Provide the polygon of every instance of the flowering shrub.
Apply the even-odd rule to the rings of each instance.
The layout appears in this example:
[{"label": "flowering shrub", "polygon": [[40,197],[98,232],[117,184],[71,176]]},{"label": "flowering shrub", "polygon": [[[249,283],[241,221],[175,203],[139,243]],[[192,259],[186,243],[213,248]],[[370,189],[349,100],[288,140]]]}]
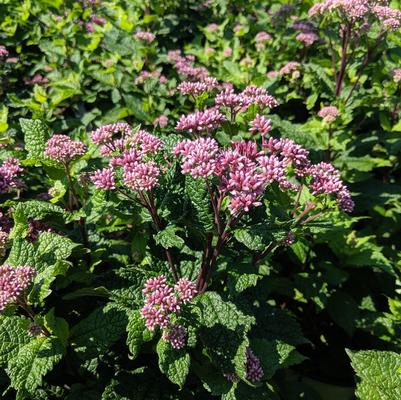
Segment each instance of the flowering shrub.
[{"label": "flowering shrub", "polygon": [[401,10],[399,2],[348,0],[301,3],[212,0],[203,2],[102,0],[11,2],[0,5],[0,70],[2,103],[0,107],[0,388],[4,399],[224,399],[348,399],[353,395],[362,400],[399,399],[400,333],[400,157]]}]

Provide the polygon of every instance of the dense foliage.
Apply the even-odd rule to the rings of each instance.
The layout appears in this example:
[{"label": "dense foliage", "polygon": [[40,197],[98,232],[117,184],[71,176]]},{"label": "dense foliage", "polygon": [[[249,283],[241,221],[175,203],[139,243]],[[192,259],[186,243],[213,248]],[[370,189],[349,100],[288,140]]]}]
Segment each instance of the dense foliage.
[{"label": "dense foliage", "polygon": [[3,399],[220,399],[397,400],[401,399],[401,298],[400,294],[401,216],[401,3],[370,0],[338,0],[291,2],[260,0],[237,1],[153,0],[4,0],[0,2],[0,258],[0,392]]}]

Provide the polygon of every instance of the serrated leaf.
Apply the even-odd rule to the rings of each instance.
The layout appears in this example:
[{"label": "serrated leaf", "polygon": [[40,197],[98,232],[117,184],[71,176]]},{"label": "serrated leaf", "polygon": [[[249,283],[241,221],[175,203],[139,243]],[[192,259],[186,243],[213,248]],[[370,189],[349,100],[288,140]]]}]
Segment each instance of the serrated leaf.
[{"label": "serrated leaf", "polygon": [[28,335],[28,327],[30,323],[30,320],[24,317],[13,316],[11,317],[4,316],[0,316],[0,364],[4,364],[17,355],[19,350],[32,339]]},{"label": "serrated leaf", "polygon": [[62,359],[65,350],[60,340],[53,337],[49,337],[39,336],[32,340],[20,349],[17,356],[11,359],[8,364],[7,372],[10,378],[12,387],[17,390],[17,399],[21,399],[25,398],[27,393],[32,394],[36,388],[41,386],[43,377],[53,369],[54,365]]},{"label": "serrated leaf", "polygon": [[360,380],[357,386],[356,393],[357,397],[362,400],[397,400],[401,398],[401,355],[388,351],[377,351],[373,350],[359,351],[346,350],[352,362],[351,364]]},{"label": "serrated leaf", "polygon": [[28,152],[27,158],[40,161],[45,158],[43,154],[47,141],[51,134],[50,130],[46,124],[40,120],[31,120],[22,118],[19,120],[24,136],[25,148]]},{"label": "serrated leaf", "polygon": [[207,232],[213,231],[214,227],[214,222],[209,196],[206,187],[205,182],[201,179],[195,179],[188,175],[187,174],[185,181],[185,189],[187,194],[196,213],[194,214],[195,221],[199,223],[203,229]]},{"label": "serrated leaf", "polygon": [[157,351],[159,358],[159,367],[162,372],[167,376],[170,381],[177,384],[181,389],[185,383],[189,371],[190,361],[190,357],[188,353],[183,349],[174,349],[171,344],[167,342],[162,339],[159,340],[157,347]]},{"label": "serrated leaf", "polygon": [[78,353],[81,358],[93,358],[105,351],[121,337],[124,333],[128,322],[126,312],[110,304],[102,308],[98,308],[71,329],[70,336],[74,350]]},{"label": "serrated leaf", "polygon": [[184,244],[184,240],[176,234],[176,231],[180,229],[179,228],[173,225],[168,225],[166,228],[154,235],[155,242],[163,247],[163,248],[168,249],[174,247],[181,248]]},{"label": "serrated leaf", "polygon": [[138,356],[140,348],[143,343],[152,339],[155,334],[146,328],[144,320],[141,316],[139,310],[134,311],[129,313],[128,316],[128,323],[126,329],[128,334],[127,337],[127,344],[130,351],[132,355],[132,358],[136,358]]}]

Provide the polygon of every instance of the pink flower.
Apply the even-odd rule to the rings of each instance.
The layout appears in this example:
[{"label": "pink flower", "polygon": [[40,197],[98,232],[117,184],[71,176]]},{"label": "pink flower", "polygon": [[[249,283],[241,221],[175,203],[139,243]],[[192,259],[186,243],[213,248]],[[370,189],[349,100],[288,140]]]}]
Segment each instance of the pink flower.
[{"label": "pink flower", "polygon": [[310,166],[307,172],[312,177],[312,181],[310,185],[314,195],[325,194],[335,194],[339,205],[342,210],[346,212],[352,212],[355,205],[347,188],[341,180],[340,176],[340,172],[329,163],[321,162],[321,163]]},{"label": "pink flower", "polygon": [[130,139],[130,143],[140,150],[140,154],[154,153],[159,152],[164,146],[163,141],[156,136],[152,135],[144,130],[140,130]]},{"label": "pink flower", "polygon": [[9,158],[5,160],[0,168],[0,193],[4,193],[8,192],[11,188],[15,188],[21,186],[21,182],[19,179],[19,175],[24,171],[20,166],[19,160],[13,158]]},{"label": "pink flower", "polygon": [[223,56],[226,57],[231,57],[233,53],[233,52],[232,48],[228,48],[230,47],[226,48],[223,51]]},{"label": "pink flower", "polygon": [[155,126],[159,125],[161,129],[162,128],[166,127],[168,123],[168,117],[164,115],[161,115],[153,121],[153,125]]},{"label": "pink flower", "polygon": [[70,139],[67,135],[60,134],[56,134],[51,137],[47,142],[46,147],[44,153],[45,157],[50,158],[56,161],[66,164],[70,162],[80,156],[85,154],[86,146],[82,142],[78,141],[74,141]]},{"label": "pink flower", "polygon": [[33,242],[37,240],[42,232],[52,232],[53,230],[46,222],[38,220],[29,219],[28,222],[28,232],[27,237],[26,237],[28,241]]},{"label": "pink flower", "polygon": [[111,190],[115,189],[115,175],[114,171],[112,167],[108,168],[106,168],[95,171],[91,178],[92,182],[96,185],[95,186],[101,189],[107,190]]},{"label": "pink flower", "polygon": [[279,70],[279,74],[282,75],[288,75],[292,73],[294,71],[298,71],[301,66],[301,64],[297,62],[293,61],[291,61],[285,65]]},{"label": "pink flower", "polygon": [[107,22],[106,19],[103,18],[95,14],[92,14],[91,17],[91,21],[92,23],[100,26],[104,26]]},{"label": "pink flower", "polygon": [[189,55],[185,56],[181,56],[179,52],[169,53],[169,57],[175,62],[175,67],[180,75],[185,76],[190,79],[202,80],[209,76],[208,70],[204,67],[193,67],[194,57]]},{"label": "pink flower", "polygon": [[139,162],[133,165],[132,168],[124,169],[123,178],[125,184],[130,188],[135,191],[149,191],[153,189],[158,183],[158,179],[161,172],[155,162],[150,161],[145,163]]},{"label": "pink flower", "polygon": [[155,39],[156,37],[153,33],[144,31],[139,31],[133,36],[137,39],[148,43],[152,43]]},{"label": "pink flower", "polygon": [[191,133],[195,133],[214,130],[220,127],[221,125],[226,119],[223,114],[215,108],[210,108],[203,111],[197,111],[194,113],[186,115],[182,115],[175,128],[180,131],[185,130]]},{"label": "pink flower", "polygon": [[265,43],[271,40],[272,40],[272,36],[269,33],[262,31],[255,36],[255,39],[256,43],[264,44]]},{"label": "pink flower", "polygon": [[315,42],[319,40],[319,36],[316,34],[312,32],[307,32],[309,33],[300,33],[296,36],[296,40],[303,42],[306,46],[310,46],[311,45]]},{"label": "pink flower", "polygon": [[183,277],[176,283],[175,288],[176,292],[178,293],[179,297],[183,304],[184,304],[190,301],[194,298],[197,293],[196,284],[193,282],[184,277]]},{"label": "pink flower", "polygon": [[117,123],[113,124],[105,125],[97,129],[91,133],[91,138],[94,144],[106,144],[111,142],[114,135],[118,133],[121,133],[123,137],[127,137],[127,136],[131,135],[132,131],[131,127],[126,123]]},{"label": "pink flower", "polygon": [[207,30],[212,33],[217,31],[219,27],[216,23],[212,23],[207,26]]},{"label": "pink flower", "polygon": [[184,347],[185,347],[186,343],[187,332],[185,328],[182,326],[174,324],[171,324],[168,328],[168,329],[163,332],[163,339],[171,344],[171,346],[175,349],[180,349]]},{"label": "pink flower", "polygon": [[330,123],[334,121],[339,117],[339,113],[338,109],[334,106],[325,106],[319,111],[318,116],[322,118],[327,122]]},{"label": "pink flower", "polygon": [[213,91],[218,86],[218,82],[215,78],[211,77],[207,77],[200,81],[192,82],[185,81],[178,85],[178,90],[184,95],[189,95],[198,96],[205,92]]},{"label": "pink flower", "polygon": [[30,283],[35,274],[35,270],[31,267],[27,266],[22,266],[14,267],[7,265],[2,265],[0,268],[0,312],[4,311],[5,307],[9,304],[15,302],[22,293],[23,293]]},{"label": "pink flower", "polygon": [[206,178],[214,174],[216,169],[216,158],[218,151],[218,144],[213,138],[201,138],[193,141],[187,140],[179,142],[173,150],[174,155],[183,155],[183,161],[181,165],[182,173],[185,174],[189,174],[195,178]]},{"label": "pink flower", "polygon": [[0,45],[0,57],[6,57],[10,54],[9,53],[5,46],[4,45]]},{"label": "pink flower", "polygon": [[393,77],[394,82],[398,82],[397,83],[401,81],[401,69],[399,68],[397,68],[392,71]]},{"label": "pink flower", "polygon": [[257,114],[255,118],[251,122],[251,128],[248,130],[253,133],[258,132],[262,134],[262,136],[265,136],[272,128],[272,120],[268,119],[261,115]]},{"label": "pink flower", "polygon": [[252,382],[256,382],[260,381],[263,377],[264,373],[259,360],[250,348],[248,348],[246,352],[246,356],[247,358],[246,363],[247,379],[251,380]]}]

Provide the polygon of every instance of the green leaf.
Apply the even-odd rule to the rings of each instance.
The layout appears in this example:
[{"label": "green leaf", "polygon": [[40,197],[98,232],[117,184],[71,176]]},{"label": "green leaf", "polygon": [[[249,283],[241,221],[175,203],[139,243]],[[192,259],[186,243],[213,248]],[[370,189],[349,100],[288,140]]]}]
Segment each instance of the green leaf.
[{"label": "green leaf", "polygon": [[98,308],[71,329],[70,336],[74,350],[78,353],[81,358],[93,358],[108,350],[110,346],[120,339],[125,332],[127,323],[128,322],[126,312],[117,307],[112,304]]},{"label": "green leaf", "polygon": [[198,317],[201,324],[207,327],[212,327],[218,324],[223,326],[231,330],[235,330],[240,325],[244,325],[248,330],[255,321],[253,317],[244,314],[232,303],[227,301],[223,301],[219,294],[215,292],[207,292],[201,295],[200,295],[195,298],[195,303],[197,306],[196,312],[198,313]]},{"label": "green leaf", "polygon": [[167,342],[162,339],[160,339],[157,345],[157,351],[159,358],[159,367],[162,372],[167,376],[170,381],[177,384],[181,389],[185,383],[189,371],[190,361],[190,357],[188,353],[183,349],[174,349],[171,344]]},{"label": "green leaf", "polygon": [[43,154],[47,141],[52,133],[45,123],[40,120],[32,120],[21,118],[19,121],[23,132],[25,136],[24,137],[25,147],[28,153],[27,158],[39,161],[45,158]]},{"label": "green leaf", "polygon": [[355,324],[359,316],[358,306],[354,299],[348,294],[344,292],[338,291],[330,297],[327,306],[327,310],[333,320],[341,327],[346,331],[349,336],[352,336],[356,328]]},{"label": "green leaf", "polygon": [[213,231],[214,227],[214,223],[213,214],[211,209],[211,205],[209,197],[204,180],[200,179],[195,179],[188,175],[187,175],[185,179],[185,186],[186,192],[190,200],[195,212],[194,218],[196,222],[200,224],[204,231],[209,232]]},{"label": "green leaf", "polygon": [[15,316],[9,317],[0,315],[0,364],[4,364],[16,356],[21,348],[32,339],[28,336],[28,332],[27,330],[30,323],[30,320],[24,317],[19,317]]},{"label": "green leaf", "polygon": [[150,331],[146,328],[144,320],[141,316],[139,310],[135,310],[135,311],[128,313],[128,323],[126,329],[128,333],[127,340],[127,344],[133,358],[137,358],[142,343],[149,341],[154,337],[154,333]]},{"label": "green leaf", "polygon": [[156,234],[154,236],[155,242],[160,245],[166,249],[173,247],[181,248],[184,244],[184,240],[176,234],[176,231],[180,229],[176,226],[172,225],[168,225],[164,230],[160,231]]},{"label": "green leaf", "polygon": [[43,377],[53,369],[54,365],[58,363],[62,358],[64,353],[64,347],[59,339],[52,337],[39,336],[25,345],[19,350],[18,355],[13,358],[9,361],[7,372],[10,378],[12,387],[17,390],[17,400],[25,398],[27,393],[32,395],[36,388],[41,386]]},{"label": "green leaf", "polygon": [[388,351],[377,351],[373,350],[361,351],[356,351],[346,350],[352,362],[352,366],[360,380],[357,386],[356,393],[357,397],[362,400],[399,400],[401,397],[401,355]]}]

